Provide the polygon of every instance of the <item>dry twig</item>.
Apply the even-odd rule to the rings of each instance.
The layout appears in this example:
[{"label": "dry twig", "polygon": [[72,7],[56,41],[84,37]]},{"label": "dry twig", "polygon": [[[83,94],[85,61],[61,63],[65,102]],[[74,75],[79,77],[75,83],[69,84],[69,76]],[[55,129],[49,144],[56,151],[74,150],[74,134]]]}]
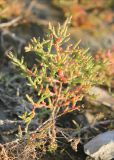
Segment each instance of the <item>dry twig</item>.
[{"label": "dry twig", "polygon": [[82,128],[78,131],[76,129],[70,128],[65,129],[63,128],[57,127],[57,132],[68,132],[68,131],[72,132],[70,136],[70,137],[74,137],[85,132],[90,129],[94,129],[100,126],[101,125],[109,125],[109,124],[114,122],[114,120],[108,120],[104,121],[96,122],[95,124],[89,125],[86,126]]},{"label": "dry twig", "polygon": [[19,16],[17,17],[12,20],[8,22],[2,23],[0,25],[0,29],[7,28],[12,26],[17,25],[17,24],[22,18],[22,16]]}]

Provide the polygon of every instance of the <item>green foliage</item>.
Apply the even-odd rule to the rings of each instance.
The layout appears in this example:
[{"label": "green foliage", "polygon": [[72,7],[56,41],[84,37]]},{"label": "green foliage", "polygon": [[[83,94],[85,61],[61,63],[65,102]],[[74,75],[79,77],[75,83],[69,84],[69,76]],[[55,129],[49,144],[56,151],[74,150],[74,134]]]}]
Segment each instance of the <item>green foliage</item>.
[{"label": "green foliage", "polygon": [[33,105],[33,109],[30,114],[26,114],[20,117],[27,123],[26,129],[27,133],[28,126],[35,115],[35,109],[44,107],[50,110],[50,118],[52,121],[53,126],[52,128],[52,141],[54,145],[54,137],[56,135],[54,126],[55,124],[55,119],[63,114],[67,113],[80,108],[77,106],[77,102],[82,100],[83,97],[87,94],[89,90],[93,85],[97,85],[103,83],[103,76],[99,73],[101,66],[98,61],[96,63],[88,52],[88,50],[85,50],[79,47],[79,42],[75,44],[71,44],[70,39],[70,34],[67,33],[69,22],[70,24],[70,19],[67,19],[63,25],[58,24],[56,28],[50,24],[49,25],[48,33],[46,34],[46,38],[41,41],[40,39],[33,38],[25,49],[27,53],[31,54],[36,53],[36,58],[35,63],[32,68],[28,68],[24,61],[24,57],[20,60],[15,57],[12,53],[9,53],[8,56],[11,60],[20,70],[24,77],[26,77],[28,81],[28,85],[33,88],[35,92],[37,97],[37,101],[34,100],[34,95],[27,94],[26,96],[29,101]]},{"label": "green foliage", "polygon": [[92,57],[88,54],[88,50],[86,50],[79,48],[79,42],[74,45],[70,43],[70,36],[71,35],[67,34],[68,25],[70,21],[69,18],[61,27],[59,23],[56,29],[49,23],[49,32],[46,37],[42,42],[38,39],[34,38],[32,39],[30,44],[25,48],[26,52],[33,52],[37,55],[36,63],[30,70],[25,63],[23,57],[21,60],[17,59],[11,52],[8,56],[16,66],[18,66],[21,71],[28,81],[28,85],[32,87],[36,92],[38,97],[38,101],[34,103],[33,97],[26,95],[27,99],[31,102],[34,108],[40,108],[43,106],[52,110],[56,107],[66,109],[70,104],[75,105],[77,101],[81,100],[83,96],[87,93],[89,88],[94,85],[102,83],[103,78],[99,72],[101,65],[99,65],[99,62],[95,63]]},{"label": "green foliage", "polygon": [[110,90],[112,86],[113,89],[114,81],[114,55],[113,51],[107,50],[109,51],[103,52],[105,51],[98,51],[95,55],[94,59],[97,63],[98,62],[98,60],[101,65],[101,72],[104,76],[104,85],[108,86]]}]

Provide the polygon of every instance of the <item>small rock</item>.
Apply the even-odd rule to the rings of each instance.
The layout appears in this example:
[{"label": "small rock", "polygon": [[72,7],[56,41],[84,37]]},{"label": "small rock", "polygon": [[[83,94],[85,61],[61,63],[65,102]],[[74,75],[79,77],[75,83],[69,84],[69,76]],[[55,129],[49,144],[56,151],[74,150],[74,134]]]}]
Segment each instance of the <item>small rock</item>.
[{"label": "small rock", "polygon": [[92,97],[87,97],[87,100],[91,103],[95,105],[101,105],[102,104],[112,109],[113,111],[114,109],[114,97],[113,97],[106,91],[105,90],[98,87],[95,87],[95,86],[91,88],[89,92],[90,95],[94,95],[96,97],[93,99],[90,98]]},{"label": "small rock", "polygon": [[85,153],[93,158],[95,158],[95,160],[100,160],[98,159],[105,160],[110,160],[114,158],[114,131],[107,131],[107,132],[100,134],[91,140],[86,144],[84,145],[84,149]]}]

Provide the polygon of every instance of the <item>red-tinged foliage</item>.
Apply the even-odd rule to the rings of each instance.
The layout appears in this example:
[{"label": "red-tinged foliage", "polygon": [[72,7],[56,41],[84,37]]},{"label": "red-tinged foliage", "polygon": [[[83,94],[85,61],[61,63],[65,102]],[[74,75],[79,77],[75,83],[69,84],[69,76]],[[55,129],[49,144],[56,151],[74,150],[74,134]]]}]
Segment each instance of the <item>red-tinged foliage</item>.
[{"label": "red-tinged foliage", "polygon": [[53,0],[53,3],[61,8],[63,12],[66,17],[71,16],[72,16],[72,25],[78,27],[80,27],[86,29],[92,30],[97,28],[98,27],[102,27],[101,24],[104,23],[108,24],[112,22],[113,22],[114,14],[112,10],[110,8],[114,6],[114,2],[111,0],[105,1],[107,0],[83,0],[79,1],[69,0],[68,1],[62,0],[64,1],[58,0]]},{"label": "red-tinged foliage", "polygon": [[[23,58],[20,60],[15,57],[12,53],[9,53],[9,57],[12,61],[21,71],[27,80],[28,84],[35,92],[31,95],[27,94],[26,97],[33,107],[33,109],[30,113],[26,113],[23,115],[21,117],[26,124],[25,133],[28,129],[28,126],[37,113],[35,113],[36,109],[45,109],[49,114],[49,118],[43,128],[40,132],[40,136],[41,135],[47,138],[47,134],[50,141],[48,146],[57,148],[56,139],[56,119],[62,115],[76,110],[80,110],[81,106],[78,106],[78,102],[81,102],[84,96],[88,95],[90,90],[92,86],[102,84],[103,82],[103,77],[99,73],[103,66],[99,66],[99,62],[95,61],[93,57],[88,54],[88,50],[83,49],[78,46],[79,42],[75,44],[71,44],[70,35],[71,34],[67,33],[68,28],[67,28],[70,21],[68,18],[63,25],[58,25],[56,29],[49,23],[49,35],[46,35],[46,38],[41,41],[40,39],[33,38],[30,43],[25,49],[26,52],[34,53],[36,56],[35,63],[36,65],[28,69],[28,67]],[[40,147],[46,144],[46,139],[43,145],[41,143]],[[84,14],[83,10],[80,9],[81,14]],[[103,61],[101,64],[105,64]]]},{"label": "red-tinged foliage", "polygon": [[105,84],[109,85],[110,87],[113,82],[114,72],[114,55],[113,50],[111,51],[109,50],[105,52],[101,51],[100,51],[95,54],[95,61],[106,62],[107,62],[107,64],[105,67],[104,64],[101,71],[104,75],[104,80]]}]

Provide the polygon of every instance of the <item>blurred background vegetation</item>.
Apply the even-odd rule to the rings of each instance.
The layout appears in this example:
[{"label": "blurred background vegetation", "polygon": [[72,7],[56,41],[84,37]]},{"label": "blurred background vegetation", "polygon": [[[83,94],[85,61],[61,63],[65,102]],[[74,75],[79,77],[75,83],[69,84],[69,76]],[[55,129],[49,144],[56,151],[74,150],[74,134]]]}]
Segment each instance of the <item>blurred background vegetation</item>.
[{"label": "blurred background vegetation", "polygon": [[19,0],[21,1],[15,0],[0,0],[0,33],[1,37],[0,42],[1,47],[0,47],[2,56],[9,48],[13,48],[17,53],[22,53],[23,47],[28,40],[33,36],[38,37],[38,36],[43,37],[43,34],[47,27],[49,21],[55,24],[63,22],[67,17],[72,16],[72,23],[69,31],[72,35],[72,39],[79,40],[81,39],[82,43],[81,44],[86,47],[95,52],[100,49],[113,49],[113,45],[114,23],[113,25],[114,19],[114,15],[113,11],[114,7],[114,1],[112,0],[66,0]]}]

